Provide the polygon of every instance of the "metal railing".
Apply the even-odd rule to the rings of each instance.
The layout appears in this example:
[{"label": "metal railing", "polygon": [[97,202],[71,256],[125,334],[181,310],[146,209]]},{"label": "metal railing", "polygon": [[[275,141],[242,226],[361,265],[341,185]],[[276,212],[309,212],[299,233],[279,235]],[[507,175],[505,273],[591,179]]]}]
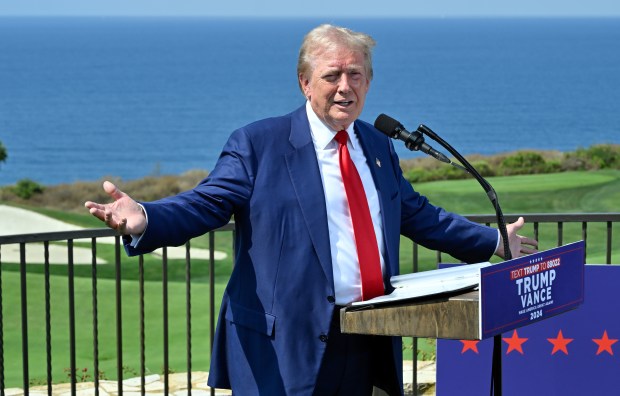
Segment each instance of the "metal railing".
[{"label": "metal railing", "polygon": [[[114,237],[114,313],[116,340],[116,369],[117,391],[120,396],[123,392],[123,302],[121,288],[128,280],[123,281],[121,262],[123,255],[120,237],[112,230],[106,229],[4,236],[0,237],[0,396],[5,395],[5,362],[15,357],[6,355],[4,346],[17,342],[6,338],[4,312],[12,307],[5,306],[4,296],[3,275],[6,271],[16,272],[15,266],[8,268],[9,263],[2,258],[3,246],[19,244],[19,260],[17,264],[19,275],[19,304],[21,312],[21,339],[22,381],[24,394],[28,395],[31,382],[29,341],[28,290],[27,274],[30,268],[26,253],[30,244],[43,244],[43,256],[45,336],[46,381],[48,395],[52,393],[53,376],[52,345],[52,307],[50,295],[50,245],[66,241],[67,252],[66,267],[68,308],[69,346],[68,351],[70,366],[68,370],[72,395],[77,392],[76,331],[77,321],[75,312],[75,273],[74,252],[75,240],[90,240],[91,257],[90,270],[92,297],[90,302],[79,301],[80,305],[88,302],[92,308],[92,350],[94,373],[95,395],[99,395],[100,333],[98,286],[98,242],[103,238]],[[535,237],[539,239],[541,225],[548,223],[555,226],[558,246],[564,242],[565,223],[581,223],[581,238],[588,244],[588,224],[601,223],[605,229],[605,250],[606,264],[612,264],[613,224],[620,222],[620,213],[597,213],[593,214],[530,214],[524,215],[533,227]],[[192,284],[196,284],[191,275],[192,260],[189,241],[185,246],[185,330],[186,340],[185,351],[171,351],[176,354],[185,353],[188,391],[191,395],[192,371]],[[163,347],[162,366],[165,394],[169,392],[169,359],[171,352],[169,348],[169,304],[168,253],[164,247],[161,259],[161,266]],[[216,233],[227,232],[234,233],[233,223],[208,234],[209,346],[212,347],[215,327],[216,308],[215,239]],[[139,337],[141,392],[145,394],[145,378],[147,373],[145,353],[146,347],[145,287],[144,256],[138,258],[139,310]],[[417,339],[413,338],[413,387],[415,395],[417,387]],[[419,247],[413,243],[411,271],[419,272]],[[467,217],[476,222],[490,224],[495,222],[495,215],[474,215]],[[505,215],[507,223],[514,221],[518,215]],[[441,254],[437,253],[437,263],[442,260]]]}]

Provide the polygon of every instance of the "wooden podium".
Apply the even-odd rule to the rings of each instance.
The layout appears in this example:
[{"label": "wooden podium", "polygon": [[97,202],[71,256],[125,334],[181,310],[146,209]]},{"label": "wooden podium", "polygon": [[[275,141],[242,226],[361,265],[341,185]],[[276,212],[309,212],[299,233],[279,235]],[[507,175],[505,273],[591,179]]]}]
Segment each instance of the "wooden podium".
[{"label": "wooden podium", "polygon": [[[501,334],[548,318],[576,308],[584,302],[585,243],[580,241],[494,265],[487,264],[476,268],[478,289],[464,292],[456,290],[409,299],[399,297],[415,294],[407,291],[406,283],[393,293],[399,298],[381,297],[342,308],[340,312],[340,325],[342,333],[468,340],[478,340],[494,337],[493,374],[494,395],[502,395],[501,374]],[[421,274],[410,289],[423,288],[425,283],[434,278]],[[448,271],[445,279],[433,280],[439,284],[451,282],[458,274]],[[403,280],[392,279],[394,287]]]},{"label": "wooden podium", "polygon": [[419,300],[414,302],[355,308],[349,307],[341,309],[340,321],[341,331],[345,333],[403,336],[430,338],[459,339],[477,339],[479,332],[479,290],[464,293]]},{"label": "wooden podium", "polygon": [[[472,278],[472,270],[466,266],[454,267],[450,270],[441,269],[424,273],[394,277],[392,283],[405,285],[392,294],[398,297],[384,296],[342,308],[340,318],[341,332],[348,333],[470,340],[488,338],[547,318],[575,308],[584,301],[584,256],[585,244],[581,241],[493,265],[481,264],[474,266],[475,281],[468,291],[444,289],[442,293],[429,295],[412,293],[417,289],[422,289],[427,282],[434,282],[441,286],[451,283],[453,278]],[[408,277],[409,284],[401,282],[403,277]],[[405,298],[415,294],[417,298]]]}]

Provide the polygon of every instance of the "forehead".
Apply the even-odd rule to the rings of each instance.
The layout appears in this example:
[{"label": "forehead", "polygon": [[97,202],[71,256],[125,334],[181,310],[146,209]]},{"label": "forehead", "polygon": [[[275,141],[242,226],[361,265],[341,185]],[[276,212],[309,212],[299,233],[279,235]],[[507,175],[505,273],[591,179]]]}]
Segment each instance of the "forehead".
[{"label": "forehead", "polygon": [[346,69],[363,68],[364,66],[364,54],[360,51],[344,47],[336,47],[332,49],[322,49],[314,52],[313,57],[313,65],[315,69],[341,69],[348,68]]}]

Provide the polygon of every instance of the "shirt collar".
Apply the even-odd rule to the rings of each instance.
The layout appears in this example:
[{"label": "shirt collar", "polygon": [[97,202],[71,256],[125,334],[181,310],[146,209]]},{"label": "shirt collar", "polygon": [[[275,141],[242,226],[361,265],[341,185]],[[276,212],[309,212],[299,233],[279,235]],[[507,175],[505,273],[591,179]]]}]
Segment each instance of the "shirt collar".
[{"label": "shirt collar", "polygon": [[[319,118],[313,110],[309,101],[306,101],[306,111],[310,126],[312,138],[317,149],[327,149],[334,140],[337,131],[334,131]],[[357,141],[351,137],[354,132],[354,122],[346,129],[350,137],[348,141],[354,151],[356,148]]]}]

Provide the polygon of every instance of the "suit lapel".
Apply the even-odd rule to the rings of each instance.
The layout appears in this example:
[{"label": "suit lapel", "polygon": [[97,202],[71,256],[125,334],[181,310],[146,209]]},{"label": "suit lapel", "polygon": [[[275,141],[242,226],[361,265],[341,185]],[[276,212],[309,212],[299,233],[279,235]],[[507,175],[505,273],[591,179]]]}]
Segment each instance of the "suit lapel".
[{"label": "suit lapel", "polygon": [[305,111],[305,105],[292,114],[290,142],[294,150],[286,155],[286,161],[291,181],[294,187],[311,240],[327,279],[333,288],[333,275],[325,199],[325,195],[315,150],[312,140],[309,125]]}]

